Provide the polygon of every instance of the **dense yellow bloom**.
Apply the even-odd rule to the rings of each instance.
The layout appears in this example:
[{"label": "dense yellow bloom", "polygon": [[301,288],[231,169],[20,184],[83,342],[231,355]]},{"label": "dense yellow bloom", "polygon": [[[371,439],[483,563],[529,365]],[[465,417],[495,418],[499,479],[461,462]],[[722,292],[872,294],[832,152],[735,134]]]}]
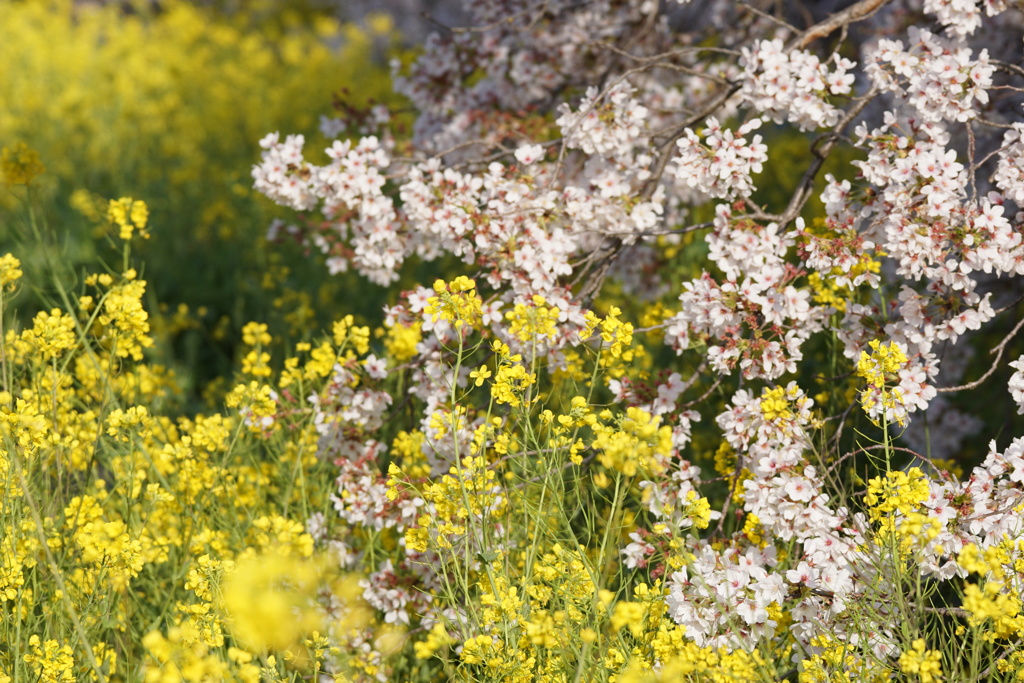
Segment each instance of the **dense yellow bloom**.
[{"label": "dense yellow bloom", "polygon": [[764,391],[761,398],[760,407],[766,421],[780,420],[784,420],[792,418],[793,414],[789,407],[789,402],[787,399],[787,393],[785,387],[776,387]]},{"label": "dense yellow bloom", "polygon": [[258,434],[274,424],[273,418],[277,411],[277,406],[273,390],[267,385],[262,385],[254,380],[246,384],[241,384],[235,387],[225,398],[225,402],[228,407],[238,408],[250,430]]},{"label": "dense yellow bloom", "polygon": [[303,368],[303,376],[307,379],[325,378],[331,375],[337,362],[337,355],[330,343],[325,341],[315,348],[311,349],[310,354],[310,358]]},{"label": "dense yellow bloom", "polygon": [[258,352],[254,350],[248,353],[242,360],[242,373],[248,375],[259,378],[266,378],[271,376],[272,371],[269,365],[270,361],[270,354],[266,352]]},{"label": "dense yellow bloom", "polygon": [[894,343],[882,344],[877,340],[872,340],[869,345],[873,352],[870,354],[863,350],[857,365],[857,372],[871,383],[876,384],[884,384],[885,376],[895,374],[908,362],[908,358],[899,346]]},{"label": "dense yellow bloom", "polygon": [[499,624],[504,621],[513,622],[519,619],[524,602],[517,586],[511,585],[506,577],[498,575],[494,578],[493,583],[483,580],[480,585],[481,590],[480,601],[484,608],[483,613],[483,623],[487,625]]},{"label": "dense yellow bloom", "polygon": [[402,471],[412,480],[424,479],[429,475],[430,467],[424,452],[425,435],[420,430],[414,430],[410,432],[403,431],[399,432],[392,443],[391,452],[394,460],[401,463]]},{"label": "dense yellow bloom", "polygon": [[632,361],[635,353],[632,348],[634,328],[632,324],[623,322],[620,318],[622,310],[615,306],[611,306],[606,317],[602,319],[591,311],[585,313],[586,325],[580,335],[582,339],[587,340],[596,332],[600,337],[604,348],[608,350],[610,358],[606,360],[602,357],[602,364],[606,365],[619,360],[627,363]]},{"label": "dense yellow bloom", "polygon": [[256,549],[274,553],[279,556],[288,556],[295,555],[302,558],[310,558],[313,553],[313,539],[304,529],[303,525],[298,521],[288,519],[279,515],[260,516],[253,523],[253,527],[250,533],[250,547]]},{"label": "dense yellow bloom", "polygon": [[647,611],[646,607],[641,603],[635,602],[621,601],[616,603],[611,618],[611,623],[612,627],[616,632],[627,626],[635,637],[640,636],[644,629],[644,622]]},{"label": "dense yellow bloom", "polygon": [[[7,70],[0,86],[0,140],[23,140],[40,150],[55,174],[69,184],[87,168],[113,175],[113,187],[171,185],[170,195],[195,197],[196,184],[211,178],[236,179],[246,174],[254,139],[273,129],[310,130],[317,114],[330,112],[331,94],[348,84],[378,99],[389,87],[379,68],[369,67],[367,56],[378,30],[388,30],[388,26],[372,26],[369,32],[322,17],[316,29],[292,23],[286,28],[266,20],[255,3],[252,12],[217,13],[198,3],[162,2],[159,11],[124,12],[118,4],[76,3],[69,0],[45,0],[38,2],[0,4],[0,24],[7,30],[0,51],[0,63],[21,65]],[[23,142],[3,156],[21,171],[10,180],[21,181],[42,170]],[[209,197],[195,214],[210,213],[215,200]],[[61,121],[61,126],[40,126],[39,121]]]},{"label": "dense yellow bloom", "polygon": [[409,550],[420,553],[424,553],[429,549],[430,535],[428,527],[432,519],[428,516],[421,516],[418,521],[419,527],[411,527],[406,530],[404,538],[406,546]]},{"label": "dense yellow bloom", "polygon": [[584,557],[579,550],[568,549],[556,543],[535,562],[533,579],[527,590],[535,605],[544,606],[556,604],[563,605],[567,611],[574,614],[591,603],[596,589]]},{"label": "dense yellow bloom", "polygon": [[482,321],[482,300],[477,293],[475,282],[464,276],[458,276],[448,284],[438,279],[434,284],[435,296],[429,297],[424,312],[431,316],[434,321],[443,320],[450,322],[456,329],[461,329],[465,324],[472,328],[480,325]]},{"label": "dense yellow bloom", "polygon": [[[450,468],[448,473],[423,488],[422,497],[434,506],[433,514],[420,516],[419,521],[420,527],[429,527],[433,539],[439,548],[448,549],[467,531],[467,524],[474,520],[481,520],[487,515],[500,515],[507,503],[497,484],[494,469],[488,466],[485,457],[465,457],[458,465]],[[422,548],[428,537],[426,528],[421,531],[406,532],[406,541],[413,544]]]},{"label": "dense yellow bloom", "polygon": [[11,435],[16,443],[23,448],[29,450],[43,446],[46,440],[49,423],[45,416],[40,414],[38,405],[18,397],[12,410],[7,406],[0,406],[0,424],[5,424],[9,426]]},{"label": "dense yellow bloom", "polygon": [[189,435],[190,442],[193,447],[212,453],[221,450],[226,446],[231,434],[231,425],[228,419],[218,413],[210,416],[196,415],[193,422],[183,422],[182,427]]},{"label": "dense yellow bloom", "polygon": [[136,231],[144,239],[150,238],[146,228],[149,216],[148,206],[141,200],[136,201],[130,198],[122,198],[118,200],[110,200],[106,216],[108,221],[119,228],[119,238],[128,242]]},{"label": "dense yellow bloom", "polygon": [[545,298],[539,295],[534,295],[531,300],[531,305],[520,303],[515,304],[513,310],[506,313],[505,317],[510,323],[508,331],[522,342],[527,343],[541,340],[554,341],[557,334],[557,324],[561,311],[555,306],[547,307]]},{"label": "dense yellow bloom", "polygon": [[[143,358],[143,349],[153,346],[153,340],[150,335],[149,314],[143,307],[142,300],[145,293],[146,281],[135,279],[135,271],[129,271],[124,274],[126,282],[110,289],[104,300],[103,311],[97,320],[103,330],[101,341],[108,345],[112,352],[119,357],[124,358],[130,357],[137,361]],[[98,280],[104,282],[102,276]]]},{"label": "dense yellow bloom", "polygon": [[112,411],[107,418],[107,433],[111,436],[120,436],[122,431],[130,431],[134,429],[144,429],[148,427],[152,424],[152,420],[145,406],[133,406],[125,410],[119,408]]},{"label": "dense yellow bloom", "polygon": [[416,348],[422,339],[421,329],[422,325],[420,321],[416,321],[408,325],[397,323],[388,328],[384,341],[385,348],[390,356],[398,363],[406,362],[414,357],[417,352]]},{"label": "dense yellow bloom", "polygon": [[228,624],[233,635],[247,647],[258,651],[287,649],[298,644],[303,636],[317,630],[323,630],[323,619],[316,607],[316,595],[324,574],[324,567],[321,563],[292,556],[285,556],[272,552],[239,561],[233,572],[226,578],[223,586],[222,605],[228,617]]},{"label": "dense yellow bloom", "polygon": [[565,621],[565,613],[560,611],[550,615],[545,609],[532,610],[529,621],[525,622],[525,633],[530,643],[535,646],[549,649],[558,647],[560,643],[559,637],[560,625]]},{"label": "dense yellow bloom", "polygon": [[414,643],[415,658],[419,659],[426,659],[430,657],[440,649],[449,645],[454,642],[447,632],[443,623],[437,622],[428,633],[427,638],[423,641],[418,641]]},{"label": "dense yellow bloom", "polygon": [[691,490],[686,493],[685,501],[684,514],[692,523],[695,528],[700,529],[704,529],[708,528],[711,517],[711,510],[710,503],[706,497],[701,497],[695,490]]},{"label": "dense yellow bloom", "polygon": [[918,507],[930,497],[930,490],[927,477],[917,466],[906,472],[899,470],[886,472],[885,477],[874,477],[868,483],[868,489],[865,501],[869,507],[872,521],[877,521],[885,517],[896,513],[907,515]]},{"label": "dense yellow bloom", "polygon": [[365,355],[369,350],[370,328],[365,326],[355,326],[353,315],[347,315],[335,322],[332,327],[332,334],[335,345],[340,349],[350,346],[360,355]]},{"label": "dense yellow bloom", "polygon": [[59,309],[54,309],[48,313],[44,311],[38,313],[33,321],[33,326],[22,333],[22,339],[32,347],[37,350],[41,359],[50,360],[57,358],[76,345],[75,320],[70,316],[64,313]]},{"label": "dense yellow bloom", "polygon": [[671,683],[677,681],[699,681],[703,683],[723,683],[752,682],[763,680],[758,674],[757,666],[758,662],[756,654],[749,654],[740,649],[731,651],[706,647],[701,647],[690,641],[680,638],[677,651],[662,660],[661,667],[655,670],[646,661],[639,659],[631,661],[616,679],[620,683]]},{"label": "dense yellow bloom", "polygon": [[845,312],[848,298],[851,293],[849,287],[839,287],[832,278],[823,278],[818,272],[811,272],[808,276],[808,284],[813,294],[813,301],[817,304],[825,306],[831,306],[839,312]]},{"label": "dense yellow bloom", "polygon": [[1024,632],[1024,617],[1020,595],[1006,592],[1002,583],[998,581],[988,581],[981,587],[973,583],[967,585],[964,590],[963,608],[971,614],[968,620],[971,626],[986,626],[988,630],[982,635],[985,640],[993,641],[998,639],[1014,637]]},{"label": "dense yellow bloom", "polygon": [[669,457],[672,450],[671,427],[660,425],[660,419],[639,408],[629,407],[624,415],[619,416],[613,425],[595,424],[593,428],[596,436],[591,445],[598,453],[598,459],[606,468],[617,470],[630,478],[640,470],[649,471],[660,468],[661,459]]},{"label": "dense yellow bloom", "polygon": [[913,642],[911,650],[903,652],[899,659],[900,668],[903,673],[915,675],[923,683],[938,683],[942,682],[941,653],[934,650],[926,650],[924,639],[918,639]]},{"label": "dense yellow bloom", "polygon": [[997,668],[1000,673],[1013,673],[1013,678],[1008,679],[1014,683],[1024,683],[1024,652],[1017,650],[1009,655],[1007,658],[1001,658],[996,661]]},{"label": "dense yellow bloom", "polygon": [[879,661],[875,656],[864,656],[848,643],[825,636],[816,636],[811,639],[812,646],[820,649],[820,652],[804,660],[798,679],[800,683],[880,683],[891,680],[891,671],[888,662]]},{"label": "dense yellow bloom", "polygon": [[29,664],[39,683],[71,683],[75,680],[73,651],[70,645],[61,645],[55,640],[48,640],[44,642],[36,635],[32,635],[29,639],[29,653],[24,655],[24,661]]},{"label": "dense yellow bloom", "polygon": [[148,654],[146,665],[144,669],[144,679],[146,683],[204,683],[211,681],[227,680],[229,676],[229,664],[210,651],[206,645],[194,643],[188,636],[187,627],[173,626],[168,629],[166,636],[158,631],[153,631],[143,636],[142,643]]},{"label": "dense yellow bloom", "polygon": [[5,289],[13,289],[13,284],[22,277],[23,272],[20,268],[21,264],[19,259],[8,253],[0,257],[0,290]]},{"label": "dense yellow bloom", "polygon": [[490,389],[495,402],[517,407],[523,404],[525,391],[536,382],[536,376],[528,371],[518,360],[518,355],[510,358],[512,362],[501,364]]},{"label": "dense yellow bloom", "polygon": [[[897,376],[900,369],[908,363],[908,358],[897,343],[882,344],[877,340],[873,340],[868,344],[872,350],[871,355],[862,350],[856,369],[857,373],[867,381],[868,388],[861,392],[861,402],[865,411],[870,415],[879,413],[884,414],[902,407],[902,396],[898,388],[887,389],[885,385],[891,386],[899,382]],[[903,427],[906,420],[897,413],[896,421]]]},{"label": "dense yellow bloom", "polygon": [[75,534],[75,541],[81,551],[83,562],[94,566],[97,571],[114,590],[120,592],[126,589],[130,580],[138,575],[145,563],[142,553],[142,543],[130,535],[124,521],[116,520],[108,522],[89,522],[81,526]]},{"label": "dense yellow bloom", "polygon": [[461,654],[462,661],[469,664],[473,664],[482,663],[494,644],[494,639],[489,636],[477,636],[466,639],[463,644],[463,650]]},{"label": "dense yellow bloom", "polygon": [[272,343],[272,338],[268,331],[268,327],[265,323],[249,322],[242,329],[242,334],[243,342],[250,346],[266,346]]}]

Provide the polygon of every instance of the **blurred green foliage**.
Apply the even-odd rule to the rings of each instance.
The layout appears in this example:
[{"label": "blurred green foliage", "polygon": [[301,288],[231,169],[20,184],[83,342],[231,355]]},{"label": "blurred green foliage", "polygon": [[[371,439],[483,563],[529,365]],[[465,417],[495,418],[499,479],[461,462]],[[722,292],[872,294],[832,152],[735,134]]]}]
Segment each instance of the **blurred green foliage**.
[{"label": "blurred green foliage", "polygon": [[[326,146],[318,130],[318,116],[332,114],[332,99],[345,90],[347,102],[355,106],[390,97],[386,58],[393,42],[389,20],[376,16],[362,28],[340,23],[311,3],[254,2],[222,7],[183,2],[92,4],[51,0],[0,3],[0,63],[6,65],[0,87],[0,148],[22,143],[37,151],[47,171],[36,182],[50,213],[39,224],[52,226],[50,232],[37,233],[24,221],[24,191],[0,191],[0,245],[18,252],[28,269],[48,268],[73,290],[84,266],[99,258],[118,265],[120,257],[104,238],[106,201],[124,196],[145,200],[150,207],[152,236],[138,255],[146,265],[152,310],[163,304],[180,361],[199,384],[230,368],[237,331],[249,320],[269,320],[279,332],[316,329],[334,318],[334,302],[345,297],[347,310],[376,314],[386,292],[350,276],[329,276],[321,264],[296,248],[266,247],[262,238],[273,216],[291,217],[251,190],[250,168],[259,156],[258,140],[269,132],[304,133],[311,151]],[[42,286],[14,303],[26,313],[53,302],[57,289]],[[178,315],[178,304],[188,305],[191,315]]]}]

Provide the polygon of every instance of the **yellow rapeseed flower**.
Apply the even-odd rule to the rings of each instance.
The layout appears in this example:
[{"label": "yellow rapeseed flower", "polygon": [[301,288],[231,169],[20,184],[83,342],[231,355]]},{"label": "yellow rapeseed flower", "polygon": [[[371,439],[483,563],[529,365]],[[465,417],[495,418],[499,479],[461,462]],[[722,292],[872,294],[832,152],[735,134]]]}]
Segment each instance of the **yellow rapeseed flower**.
[{"label": "yellow rapeseed flower", "polygon": [[149,234],[146,229],[149,215],[148,207],[143,201],[130,198],[123,198],[116,200],[110,200],[107,211],[107,221],[119,228],[119,238],[128,242],[136,231],[144,239],[149,239]]},{"label": "yellow rapeseed flower", "polygon": [[5,185],[29,185],[34,178],[42,174],[45,170],[37,151],[33,149],[23,142],[19,142],[12,147],[4,147],[0,153],[0,178]]},{"label": "yellow rapeseed flower", "polygon": [[912,649],[904,652],[899,659],[900,668],[903,673],[915,675],[922,683],[938,683],[942,682],[941,653],[934,650],[926,650],[924,639],[916,639],[912,645]]},{"label": "yellow rapeseed flower", "polygon": [[19,259],[8,253],[0,258],[0,289],[5,289],[12,290],[15,282],[22,277],[23,273],[20,268],[21,264]]}]

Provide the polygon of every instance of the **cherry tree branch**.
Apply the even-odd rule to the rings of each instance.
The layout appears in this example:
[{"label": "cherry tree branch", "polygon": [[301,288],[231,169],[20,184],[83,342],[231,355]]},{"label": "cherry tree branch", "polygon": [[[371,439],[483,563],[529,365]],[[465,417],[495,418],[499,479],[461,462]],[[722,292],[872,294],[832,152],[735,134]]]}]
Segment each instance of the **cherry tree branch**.
[{"label": "cherry tree branch", "polygon": [[999,344],[989,351],[990,354],[995,353],[995,358],[990,368],[978,379],[963,385],[937,388],[937,392],[946,393],[972,389],[978,387],[992,375],[997,370],[1000,361],[1007,345],[1012,339],[1024,326],[1024,318],[1021,318],[1009,333]]},{"label": "cherry tree branch", "polygon": [[1024,68],[1014,64],[998,60],[993,59],[989,62],[998,69],[1007,73],[1019,76],[1024,77]]},{"label": "cherry tree branch", "polygon": [[857,118],[872,100],[879,95],[877,88],[873,88],[867,93],[858,99],[847,113],[833,128],[830,132],[816,139],[811,149],[814,158],[793,194],[787,207],[779,218],[779,223],[783,225],[787,224],[795,219],[810,198],[816,178],[828,156],[841,136],[846,127]]},{"label": "cherry tree branch", "polygon": [[892,0],[862,0],[847,8],[828,17],[824,20],[811,27],[795,38],[788,47],[805,48],[811,43],[853,23],[861,21],[870,17]]}]

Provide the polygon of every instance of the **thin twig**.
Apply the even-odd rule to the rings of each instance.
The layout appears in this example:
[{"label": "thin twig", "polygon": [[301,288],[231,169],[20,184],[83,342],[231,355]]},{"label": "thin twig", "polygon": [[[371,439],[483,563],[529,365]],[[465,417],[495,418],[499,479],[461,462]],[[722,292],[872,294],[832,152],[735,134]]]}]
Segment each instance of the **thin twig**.
[{"label": "thin twig", "polygon": [[713,535],[716,538],[720,537],[723,530],[726,517],[740,479],[740,475],[743,468],[743,459],[738,457],[736,465],[731,479],[731,483],[728,494],[720,512],[720,516]]},{"label": "thin twig", "polygon": [[971,617],[971,613],[965,609],[957,607],[934,607],[920,606],[915,609],[925,612],[946,615],[950,615],[965,619],[970,618]]},{"label": "thin twig", "polygon": [[838,446],[844,428],[845,422],[856,404],[855,402],[849,405],[843,413],[841,417],[835,433],[826,446],[827,448],[831,448],[833,446]]},{"label": "thin twig", "polygon": [[1024,325],[1024,318],[1021,318],[1007,336],[996,346],[989,353],[996,353],[996,356],[990,368],[981,377],[974,381],[966,384],[952,387],[946,387],[938,388],[936,392],[953,392],[972,389],[978,387],[996,371],[1007,344],[1020,330]]},{"label": "thin twig", "polygon": [[739,57],[740,53],[735,51],[717,48],[702,48],[698,47],[675,51],[650,57],[643,57],[631,54],[612,44],[602,41],[592,43],[618,55],[638,63],[647,69],[663,68],[677,71],[715,82],[721,85],[730,85],[729,81],[717,75],[705,73],[689,67],[668,61],[671,56],[681,55],[689,51],[708,51],[723,52],[735,57]]},{"label": "thin twig", "polygon": [[1017,65],[993,59],[988,62],[1001,71],[1019,76],[1024,77],[1024,68]]},{"label": "thin twig", "polygon": [[747,11],[768,20],[773,23],[795,35],[800,33],[799,29],[785,21],[747,3],[743,2],[738,4],[738,9]]},{"label": "thin twig", "polygon": [[[1002,657],[996,658],[992,658],[998,660],[1004,660],[1011,654],[1019,648],[1024,639],[1019,639],[1008,647],[1006,651],[1004,652]],[[984,680],[990,673],[997,664],[995,661],[994,663],[989,665],[986,669],[979,674],[979,680]]]},{"label": "thin twig", "polygon": [[716,390],[721,383],[721,377],[718,377],[712,384],[701,396],[694,400],[686,403],[680,407],[684,410],[690,407],[701,403]]},{"label": "thin twig", "polygon": [[918,453],[912,449],[884,444],[878,444],[872,446],[860,447],[852,451],[847,452],[827,467],[827,472],[831,473],[845,460],[853,456],[863,452],[888,449],[889,450],[905,452],[914,456],[931,464],[929,458]]}]

